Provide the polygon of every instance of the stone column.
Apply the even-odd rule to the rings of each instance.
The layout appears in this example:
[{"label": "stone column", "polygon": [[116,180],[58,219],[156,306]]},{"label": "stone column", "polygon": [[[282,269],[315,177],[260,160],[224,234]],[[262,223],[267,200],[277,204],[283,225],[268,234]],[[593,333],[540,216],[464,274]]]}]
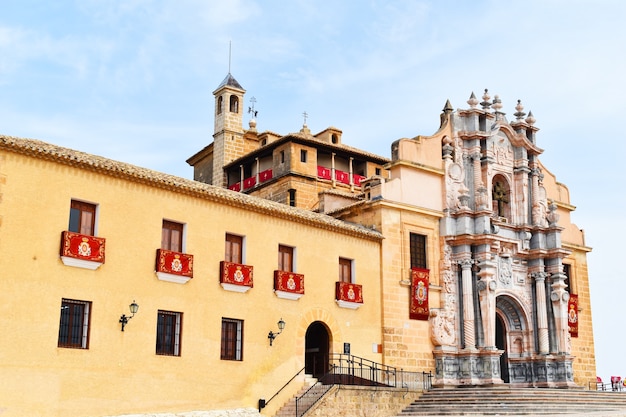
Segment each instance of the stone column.
[{"label": "stone column", "polygon": [[539,345],[539,353],[547,355],[549,352],[549,339],[548,326],[547,313],[546,296],[545,279],[547,275],[545,272],[536,272],[531,274],[535,280],[537,300],[537,317]]},{"label": "stone column", "polygon": [[552,274],[552,287],[551,298],[555,323],[556,338],[558,346],[557,347],[559,353],[568,353],[568,335],[569,331],[568,322],[568,309],[569,293],[565,290],[566,286],[565,281],[565,275],[559,272],[559,273]]},{"label": "stone column", "polygon": [[463,308],[463,320],[464,340],[463,340],[465,349],[474,350],[476,345],[475,338],[475,322],[473,296],[473,290],[472,273],[471,269],[473,262],[471,258],[460,260],[459,263],[462,269],[462,280],[463,292],[462,296]]},{"label": "stone column", "polygon": [[482,323],[484,338],[484,347],[491,350],[496,350],[495,332],[496,312],[496,297],[495,292],[497,285],[494,278],[496,271],[495,264],[491,261],[486,259],[481,261],[479,265],[480,269],[478,273],[480,279],[477,285],[478,287],[481,311]]},{"label": "stone column", "polygon": [[481,152],[475,152],[470,155],[473,164],[475,205],[476,210],[483,210],[488,207],[487,194],[487,190],[482,179],[481,162]]}]

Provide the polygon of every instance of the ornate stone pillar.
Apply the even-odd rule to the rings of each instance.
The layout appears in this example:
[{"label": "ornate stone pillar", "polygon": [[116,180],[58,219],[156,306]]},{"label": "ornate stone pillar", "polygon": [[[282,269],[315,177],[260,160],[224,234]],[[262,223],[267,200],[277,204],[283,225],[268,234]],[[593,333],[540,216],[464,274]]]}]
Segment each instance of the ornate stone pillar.
[{"label": "ornate stone pillar", "polygon": [[556,338],[558,346],[557,347],[559,353],[568,353],[568,335],[569,331],[568,322],[568,312],[567,310],[569,298],[569,293],[565,290],[566,286],[565,281],[565,275],[559,272],[559,273],[552,274],[552,287],[551,298],[555,323]]},{"label": "ornate stone pillar", "polygon": [[545,279],[548,275],[544,272],[536,272],[531,274],[532,278],[534,278],[536,286],[537,306],[537,323],[538,327],[537,331],[539,340],[539,354],[549,354],[549,339],[548,326],[547,313],[546,296]]},{"label": "ornate stone pillar", "polygon": [[463,312],[464,348],[470,350],[474,350],[476,345],[475,338],[475,322],[473,296],[473,290],[472,273],[471,268],[473,263],[472,259],[468,258],[458,262],[462,269],[462,282],[463,292],[462,296],[463,308]]},{"label": "ornate stone pillar", "polygon": [[496,268],[495,263],[486,259],[481,261],[479,265],[480,269],[478,273],[480,279],[477,284],[479,295],[481,310],[482,325],[484,337],[484,347],[491,350],[496,350],[495,332],[496,312],[496,297],[495,292],[497,285],[495,281]]},{"label": "ornate stone pillar", "polygon": [[475,206],[475,210],[483,210],[487,208],[487,190],[482,179],[481,162],[481,152],[475,152],[470,155],[473,164],[474,184]]}]

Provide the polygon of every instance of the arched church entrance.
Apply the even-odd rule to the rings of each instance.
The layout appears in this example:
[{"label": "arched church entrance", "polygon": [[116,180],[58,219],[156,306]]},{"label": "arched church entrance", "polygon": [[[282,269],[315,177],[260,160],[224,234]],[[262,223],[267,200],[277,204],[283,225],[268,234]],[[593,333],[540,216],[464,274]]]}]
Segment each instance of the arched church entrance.
[{"label": "arched church entrance", "polygon": [[[495,336],[496,348],[503,351],[500,358],[501,378],[505,383],[518,382],[525,382],[524,372],[524,365],[520,360],[524,355],[524,346],[530,346],[533,344],[528,339],[529,335],[528,330],[528,320],[519,302],[514,297],[504,294],[496,297],[496,311],[495,326],[496,334]],[[524,379],[520,381],[520,376]]]},{"label": "arched church entrance", "polygon": [[326,325],[320,321],[314,321],[307,329],[305,337],[305,373],[317,378],[322,376],[329,370],[329,357],[330,335]]},{"label": "arched church entrance", "polygon": [[505,384],[510,382],[509,376],[508,355],[507,351],[506,334],[506,327],[502,318],[500,314],[496,314],[496,346],[498,350],[504,351],[500,357],[500,362],[501,378]]}]

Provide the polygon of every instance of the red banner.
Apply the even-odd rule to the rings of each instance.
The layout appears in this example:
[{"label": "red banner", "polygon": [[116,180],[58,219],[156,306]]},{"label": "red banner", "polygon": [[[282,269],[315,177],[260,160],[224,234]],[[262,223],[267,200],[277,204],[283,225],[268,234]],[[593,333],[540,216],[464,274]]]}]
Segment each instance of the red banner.
[{"label": "red banner", "polygon": [[571,337],[578,337],[578,294],[570,294],[568,305],[568,324],[569,330]]},{"label": "red banner", "polygon": [[304,275],[291,272],[282,271],[276,270],[274,273],[274,290],[279,291],[283,291],[298,294],[304,294]]},{"label": "red banner", "polygon": [[428,320],[429,316],[429,269],[413,268],[411,270],[411,285],[410,308],[410,319],[421,320]]},{"label": "red banner", "polygon": [[318,166],[317,169],[319,178],[331,180],[331,170],[328,168],[320,166]]},{"label": "red banner", "polygon": [[220,262],[220,283],[225,283],[244,286],[253,287],[253,268],[254,267],[235,263],[223,261]]},{"label": "red banner", "polygon": [[79,234],[74,232],[66,231],[62,231],[61,252],[61,256],[87,260],[90,261],[104,263],[105,257],[105,239],[97,237]]},{"label": "red banner", "polygon": [[345,282],[336,282],[336,299],[338,300],[357,303],[363,303],[362,286],[358,284],[349,283]]},{"label": "red banner", "polygon": [[193,277],[193,255],[186,254],[163,249],[157,249],[156,266],[156,271],[171,274],[179,275],[191,278]]},{"label": "red banner", "polygon": [[267,181],[273,178],[272,168],[259,173],[259,181],[262,182]]}]

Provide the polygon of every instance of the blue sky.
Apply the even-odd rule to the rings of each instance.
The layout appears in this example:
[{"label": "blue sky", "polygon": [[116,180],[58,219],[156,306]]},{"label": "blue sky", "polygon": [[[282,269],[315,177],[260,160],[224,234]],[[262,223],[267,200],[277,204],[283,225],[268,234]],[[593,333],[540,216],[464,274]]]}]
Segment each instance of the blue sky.
[{"label": "blue sky", "polygon": [[626,376],[624,317],[626,281],[620,259],[619,236],[626,236],[622,211],[626,205],[626,187],[620,181],[626,146],[622,128],[626,114],[626,2],[619,0],[438,1],[400,0],[337,1],[319,0],[235,0],[223,1],[191,0],[61,1],[5,0],[0,3],[0,133],[41,140],[188,178],[193,174],[185,160],[213,140],[213,92],[229,71],[256,101],[258,128],[284,134],[300,130],[305,110],[309,115],[307,123],[314,133],[332,125],[343,130],[343,143],[389,157],[391,143],[398,138],[433,134],[439,126],[439,114],[448,98],[455,108],[467,108],[466,101],[473,91],[479,97],[485,88],[500,97],[510,121],[518,98],[537,119],[538,145],[545,150],[541,161],[569,188],[574,206],[573,221],[586,231],[587,244],[595,249],[589,256],[598,374],[606,379],[615,374]]}]

